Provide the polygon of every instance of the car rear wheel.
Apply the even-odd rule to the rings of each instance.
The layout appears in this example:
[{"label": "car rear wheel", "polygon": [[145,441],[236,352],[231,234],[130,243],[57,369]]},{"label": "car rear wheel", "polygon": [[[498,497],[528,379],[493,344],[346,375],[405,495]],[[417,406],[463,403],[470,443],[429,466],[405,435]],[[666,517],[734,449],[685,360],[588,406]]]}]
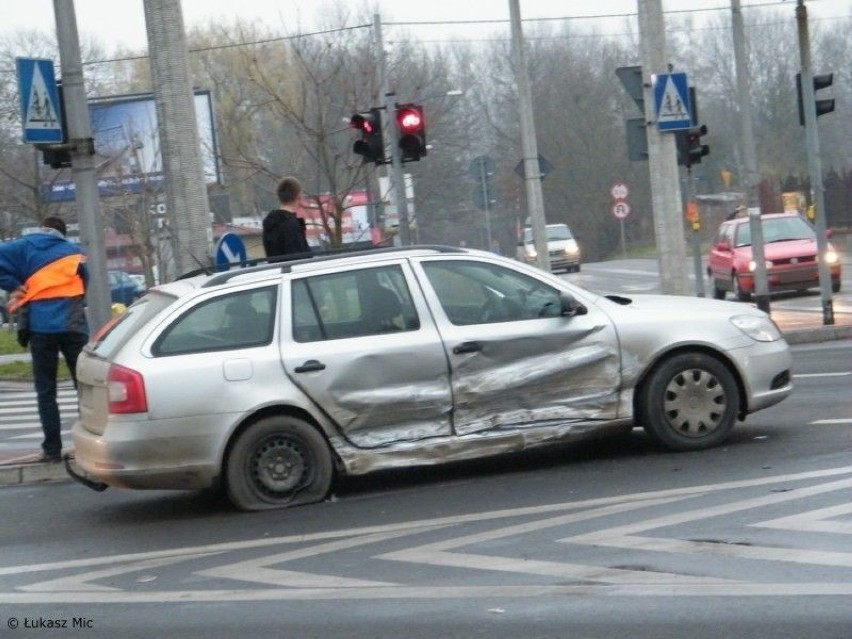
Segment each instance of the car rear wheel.
[{"label": "car rear wheel", "polygon": [[673,450],[682,451],[700,450],[718,445],[728,437],[735,424],[739,403],[739,390],[733,375],[720,361],[705,353],[685,353],[676,355],[661,363],[651,374],[639,396],[640,405],[638,414],[642,427],[655,442]]},{"label": "car rear wheel", "polygon": [[333,474],[333,465],[330,450],[324,438],[313,426],[302,420],[287,416],[276,416],[262,419],[248,427],[236,440],[227,458],[225,472],[227,494],[233,504],[243,510],[261,510],[299,505],[321,501],[329,491]]}]

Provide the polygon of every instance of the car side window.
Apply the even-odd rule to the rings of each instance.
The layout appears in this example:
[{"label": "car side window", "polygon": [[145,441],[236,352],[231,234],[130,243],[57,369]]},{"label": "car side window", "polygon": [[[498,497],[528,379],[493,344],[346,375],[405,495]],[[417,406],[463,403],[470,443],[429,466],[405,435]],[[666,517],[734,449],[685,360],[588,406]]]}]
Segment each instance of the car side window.
[{"label": "car side window", "polygon": [[296,342],[307,342],[349,338],[419,329],[420,322],[403,273],[399,266],[351,270],[341,273],[308,277],[292,282],[293,336]]},{"label": "car side window", "polygon": [[557,289],[527,275],[498,265],[462,260],[442,260],[423,263],[423,267],[449,321],[456,325],[468,325],[516,321],[559,316],[561,311],[559,293]]},{"label": "car side window", "polygon": [[277,292],[277,286],[229,294],[205,301],[193,307],[181,315],[162,333],[151,350],[155,356],[161,356],[236,349],[260,346],[271,342],[273,334]]}]

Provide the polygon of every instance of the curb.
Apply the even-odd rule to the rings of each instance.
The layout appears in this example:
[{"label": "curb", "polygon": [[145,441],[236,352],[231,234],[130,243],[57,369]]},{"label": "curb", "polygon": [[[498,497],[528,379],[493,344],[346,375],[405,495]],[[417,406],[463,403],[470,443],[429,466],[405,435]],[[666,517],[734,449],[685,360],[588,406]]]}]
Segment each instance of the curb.
[{"label": "curb", "polygon": [[31,464],[12,465],[6,466],[0,465],[0,487],[17,485],[58,482],[71,479],[66,470],[63,463],[52,463],[48,464],[30,463]]},{"label": "curb", "polygon": [[784,333],[784,337],[788,344],[818,343],[828,341],[832,341],[852,338],[852,326],[848,325],[836,325],[810,329],[803,329],[791,330]]}]

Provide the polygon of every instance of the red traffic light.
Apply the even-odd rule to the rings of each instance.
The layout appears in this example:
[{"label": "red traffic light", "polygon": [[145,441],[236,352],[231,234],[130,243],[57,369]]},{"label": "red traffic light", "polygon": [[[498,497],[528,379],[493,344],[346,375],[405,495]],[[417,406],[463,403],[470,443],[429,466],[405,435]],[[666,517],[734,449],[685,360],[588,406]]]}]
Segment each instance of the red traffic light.
[{"label": "red traffic light", "polygon": [[361,130],[367,133],[373,133],[375,127],[374,126],[370,119],[361,114],[354,114],[350,119],[350,127]]},{"label": "red traffic light", "polygon": [[401,130],[406,133],[411,132],[415,132],[419,130],[423,127],[423,120],[422,113],[417,107],[407,107],[398,109],[397,116],[399,124]]},{"label": "red traffic light", "polygon": [[397,105],[396,118],[399,134],[399,147],[402,153],[402,161],[416,161],[427,154],[425,127],[422,106],[415,104]]},{"label": "red traffic light", "polygon": [[385,164],[385,152],[382,132],[380,108],[373,108],[366,112],[353,114],[350,119],[350,127],[361,131],[360,139],[353,144],[353,153],[362,156],[363,162],[372,162],[376,164]]}]

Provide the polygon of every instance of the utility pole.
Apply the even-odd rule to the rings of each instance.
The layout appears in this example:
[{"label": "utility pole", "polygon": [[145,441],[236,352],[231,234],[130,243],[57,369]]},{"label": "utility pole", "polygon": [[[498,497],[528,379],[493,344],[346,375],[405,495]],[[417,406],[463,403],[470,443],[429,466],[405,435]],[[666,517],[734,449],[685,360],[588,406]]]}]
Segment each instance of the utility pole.
[{"label": "utility pole", "polygon": [[104,237],[104,227],[100,214],[94,155],[94,144],[86,98],[75,11],[73,0],[53,0],[62,76],[62,82],[68,130],[67,137],[70,148],[72,178],[75,186],[75,202],[80,230],[80,241],[86,254],[89,279],[86,296],[88,311],[88,320],[92,329],[97,330],[109,321],[111,302]]},{"label": "utility pole", "polygon": [[170,281],[180,274],[211,264],[212,227],[205,179],[201,159],[201,150],[180,0],[144,0],[149,56],[153,82],[166,192],[166,210],[171,236],[172,263],[159,266],[161,281]]},{"label": "utility pole", "polygon": [[655,236],[663,294],[688,295],[688,281],[685,267],[686,259],[685,240],[681,209],[681,196],[677,163],[675,135],[670,133],[661,133],[656,126],[656,112],[653,81],[656,74],[665,72],[668,68],[665,57],[666,45],[664,22],[661,0],[637,0],[645,115]]},{"label": "utility pole", "polygon": [[817,118],[806,7],[803,0],[798,0],[796,11],[801,69],[802,106],[804,114],[809,172],[815,207],[815,222],[818,251],[818,269],[823,311],[823,325],[831,325],[835,323],[832,298],[830,270],[824,259],[827,251],[826,215],[819,143],[816,118]]},{"label": "utility pole", "polygon": [[750,94],[750,79],[745,48],[744,28],[740,0],[731,0],[733,42],[734,46],[737,87],[738,108],[740,116],[741,146],[744,164],[746,205],[748,209],[753,258],[755,262],[754,281],[755,300],[757,307],[769,314],[770,307],[765,259],[761,212],[758,191],[758,172],[753,131]]},{"label": "utility pole", "polygon": [[381,83],[384,102],[385,120],[382,128],[386,135],[391,161],[388,171],[389,192],[398,216],[400,242],[404,247],[411,244],[404,171],[400,152],[397,125],[395,116],[396,112],[396,94],[390,90],[390,83],[388,75],[383,40],[381,20],[379,14],[374,14],[374,26],[380,70]]},{"label": "utility pole", "polygon": [[521,127],[522,151],[528,210],[532,228],[538,266],[545,271],[551,270],[547,245],[546,224],[536,137],[531,92],[525,56],[519,4],[519,0],[509,0],[512,41],[512,49],[519,94],[519,115]]}]

